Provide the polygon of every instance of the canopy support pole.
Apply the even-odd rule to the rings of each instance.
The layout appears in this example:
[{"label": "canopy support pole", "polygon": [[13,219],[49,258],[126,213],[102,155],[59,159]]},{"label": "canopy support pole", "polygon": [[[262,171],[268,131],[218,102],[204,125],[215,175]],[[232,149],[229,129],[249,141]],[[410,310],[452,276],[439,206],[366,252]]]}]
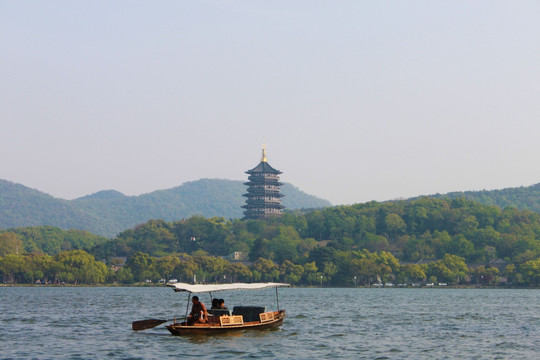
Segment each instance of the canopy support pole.
[{"label": "canopy support pole", "polygon": [[188,291],[188,296],[186,309],[186,313],[185,317],[186,319],[188,318],[189,306],[191,295],[190,291],[189,293]]},{"label": "canopy support pole", "polygon": [[277,308],[278,312],[280,310],[279,307],[279,300],[278,291],[278,287],[276,287],[275,290],[276,290],[276,294]]}]

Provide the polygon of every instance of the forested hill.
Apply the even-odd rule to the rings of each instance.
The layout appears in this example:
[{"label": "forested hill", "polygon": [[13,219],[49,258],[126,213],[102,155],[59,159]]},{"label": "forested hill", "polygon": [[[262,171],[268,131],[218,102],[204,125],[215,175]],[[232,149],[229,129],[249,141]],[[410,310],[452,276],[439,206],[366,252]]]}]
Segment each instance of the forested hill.
[{"label": "forested hill", "polygon": [[455,199],[461,197],[487,205],[494,205],[503,209],[509,207],[514,207],[521,210],[529,210],[540,214],[540,183],[526,187],[509,188],[498,190],[466,191],[462,192],[453,192],[445,194],[440,194],[430,195],[430,197]]},{"label": "forested hill", "polygon": [[[161,219],[172,221],[196,215],[207,217],[241,218],[243,210],[241,206],[246,202],[242,194],[246,193],[246,186],[240,181],[217,179],[202,179],[196,181],[188,182],[170,189],[156,191],[138,196],[126,196],[119,192],[112,190],[103,191],[73,200],[62,200],[25,186],[4,180],[0,180],[0,228],[5,229],[19,227],[49,225],[65,229],[78,229],[105,236],[111,237],[122,231],[152,219]],[[292,185],[286,184],[281,188],[284,195],[283,203],[288,209],[317,208],[331,206],[330,202],[305,193]]]}]

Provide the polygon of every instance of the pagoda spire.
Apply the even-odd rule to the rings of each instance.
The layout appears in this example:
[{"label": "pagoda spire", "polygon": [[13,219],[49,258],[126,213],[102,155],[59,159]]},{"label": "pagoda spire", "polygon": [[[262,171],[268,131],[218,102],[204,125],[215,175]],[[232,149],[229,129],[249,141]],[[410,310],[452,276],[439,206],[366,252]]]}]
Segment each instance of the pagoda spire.
[{"label": "pagoda spire", "polygon": [[267,162],[266,153],[266,144],[263,143],[262,148],[262,157],[261,162]]}]

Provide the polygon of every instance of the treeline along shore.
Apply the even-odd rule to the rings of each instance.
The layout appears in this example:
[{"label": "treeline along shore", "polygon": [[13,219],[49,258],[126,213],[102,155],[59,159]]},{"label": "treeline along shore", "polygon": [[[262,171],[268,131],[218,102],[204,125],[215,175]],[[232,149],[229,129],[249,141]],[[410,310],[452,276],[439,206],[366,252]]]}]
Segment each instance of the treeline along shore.
[{"label": "treeline along shore", "polygon": [[278,217],[261,220],[243,220],[196,216],[177,221],[152,220],[122,232],[112,239],[77,230],[63,230],[48,226],[16,228],[0,231],[0,273],[5,284],[110,284],[159,283],[173,279],[185,282],[225,282],[284,281],[294,285],[331,286],[368,286],[387,283],[406,285],[437,284],[487,286],[514,286],[537,287],[540,283],[540,215],[530,211],[484,205],[464,199],[438,199],[427,197],[409,201],[373,202],[348,206],[337,206],[319,210],[290,212]]}]

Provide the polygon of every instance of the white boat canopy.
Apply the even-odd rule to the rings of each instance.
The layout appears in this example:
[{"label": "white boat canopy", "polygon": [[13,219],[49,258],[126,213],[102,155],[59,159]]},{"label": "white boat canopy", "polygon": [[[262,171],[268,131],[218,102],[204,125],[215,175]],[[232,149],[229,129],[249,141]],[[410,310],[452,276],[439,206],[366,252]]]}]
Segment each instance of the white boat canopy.
[{"label": "white boat canopy", "polygon": [[274,283],[270,282],[268,283],[242,283],[220,284],[209,284],[211,285],[197,284],[195,285],[184,283],[166,284],[169,286],[175,288],[175,291],[183,291],[192,293],[213,292],[231,290],[255,290],[269,288],[286,287],[290,287],[290,284],[282,283]]}]

